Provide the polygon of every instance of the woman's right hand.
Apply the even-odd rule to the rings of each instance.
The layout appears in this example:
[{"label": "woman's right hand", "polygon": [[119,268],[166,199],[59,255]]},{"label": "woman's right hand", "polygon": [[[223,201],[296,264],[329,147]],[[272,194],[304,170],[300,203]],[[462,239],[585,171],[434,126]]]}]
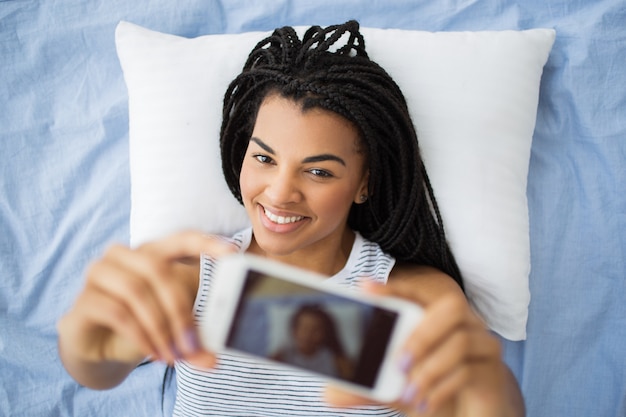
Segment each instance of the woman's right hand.
[{"label": "woman's right hand", "polygon": [[90,386],[88,373],[93,373],[99,364],[125,364],[122,380],[138,362],[147,357],[171,363],[178,359],[185,359],[198,366],[211,367],[214,363],[214,355],[201,348],[192,311],[198,287],[199,273],[199,257],[202,253],[215,257],[237,251],[234,246],[217,237],[209,236],[196,232],[183,232],[133,249],[120,245],[112,246],[101,259],[94,262],[88,269],[85,286],[72,307],[61,319],[58,324],[60,355],[68,371],[80,382]]}]

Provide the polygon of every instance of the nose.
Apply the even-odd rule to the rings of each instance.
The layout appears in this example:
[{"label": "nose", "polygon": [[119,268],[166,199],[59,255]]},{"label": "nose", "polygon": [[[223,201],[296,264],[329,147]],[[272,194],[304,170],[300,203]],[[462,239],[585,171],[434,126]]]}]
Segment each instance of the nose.
[{"label": "nose", "polygon": [[302,200],[302,195],[301,189],[297,175],[282,170],[278,170],[269,180],[265,190],[266,195],[274,205],[282,205],[290,203],[296,203]]}]

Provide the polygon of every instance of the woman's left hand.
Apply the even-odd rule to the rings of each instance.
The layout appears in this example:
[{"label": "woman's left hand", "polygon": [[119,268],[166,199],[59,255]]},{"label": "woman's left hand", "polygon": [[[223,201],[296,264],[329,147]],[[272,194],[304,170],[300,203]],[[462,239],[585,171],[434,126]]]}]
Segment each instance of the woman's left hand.
[{"label": "woman's left hand", "polygon": [[[369,286],[368,291],[412,300],[424,307],[424,315],[397,356],[396,360],[407,376],[407,383],[403,394],[392,406],[411,416],[513,416],[524,415],[523,402],[514,378],[502,360],[500,343],[472,310],[461,291],[434,291],[431,284],[423,286],[409,279],[392,280],[385,286]],[[336,388],[328,388],[327,399],[332,405],[351,406],[367,403],[366,399],[358,397]]]}]

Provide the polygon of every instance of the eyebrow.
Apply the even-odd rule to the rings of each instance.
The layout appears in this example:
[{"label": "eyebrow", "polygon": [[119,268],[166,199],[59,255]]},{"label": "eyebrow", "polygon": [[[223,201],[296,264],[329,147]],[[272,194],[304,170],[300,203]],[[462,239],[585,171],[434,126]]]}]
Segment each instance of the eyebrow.
[{"label": "eyebrow", "polygon": [[[347,165],[344,160],[338,156],[331,154],[321,154],[307,157],[303,159],[303,163],[310,163],[328,161],[335,161],[345,166]],[[249,140],[255,143],[267,152],[273,155],[276,154],[274,150],[260,139],[256,137],[253,137]]]}]

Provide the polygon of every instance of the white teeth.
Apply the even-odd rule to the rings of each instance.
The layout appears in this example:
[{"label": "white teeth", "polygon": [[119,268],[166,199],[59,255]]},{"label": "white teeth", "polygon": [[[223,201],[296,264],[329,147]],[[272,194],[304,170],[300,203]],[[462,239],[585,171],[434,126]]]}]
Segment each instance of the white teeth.
[{"label": "white teeth", "polygon": [[299,221],[303,219],[303,216],[294,216],[290,217],[278,216],[272,213],[268,210],[264,208],[264,212],[267,217],[273,222],[279,224],[284,224],[293,223]]}]

